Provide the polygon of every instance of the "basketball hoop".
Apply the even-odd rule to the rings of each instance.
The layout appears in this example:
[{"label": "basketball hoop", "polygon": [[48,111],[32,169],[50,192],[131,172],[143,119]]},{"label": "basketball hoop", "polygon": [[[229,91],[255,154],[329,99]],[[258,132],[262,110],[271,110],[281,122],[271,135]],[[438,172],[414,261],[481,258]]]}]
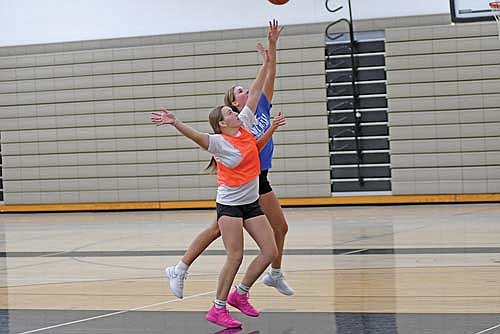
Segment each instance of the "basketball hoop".
[{"label": "basketball hoop", "polygon": [[500,1],[492,1],[494,2],[489,2],[489,6],[491,10],[492,14],[496,21],[498,26],[499,34],[499,40],[500,38]]}]

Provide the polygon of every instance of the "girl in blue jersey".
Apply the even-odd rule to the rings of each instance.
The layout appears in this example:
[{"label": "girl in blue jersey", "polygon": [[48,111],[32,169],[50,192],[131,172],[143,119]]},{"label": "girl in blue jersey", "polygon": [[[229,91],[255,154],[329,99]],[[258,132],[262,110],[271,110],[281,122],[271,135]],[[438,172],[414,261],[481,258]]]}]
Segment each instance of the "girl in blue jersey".
[{"label": "girl in blue jersey", "polygon": [[[288,226],[278,199],[273,190],[268,180],[268,171],[272,167],[273,143],[271,138],[261,151],[259,155],[261,167],[261,172],[259,176],[259,203],[264,213],[272,226],[277,247],[278,254],[271,264],[271,268],[264,275],[262,281],[268,286],[275,287],[281,294],[293,296],[294,292],[285,279],[281,266],[285,237],[288,230]],[[268,39],[269,68],[255,113],[256,121],[252,127],[251,132],[257,139],[264,135],[271,127],[271,118],[270,114],[272,97],[274,93],[274,84],[276,73],[276,45],[282,29],[279,29],[277,20],[269,22]],[[194,261],[213,241],[220,237],[220,231],[215,219],[211,225],[197,235],[188,248],[182,259],[177,265],[165,268],[172,292],[179,298],[183,298],[184,281],[189,267]],[[248,101],[248,89],[241,86],[233,86],[227,92],[224,99],[225,105],[232,106],[241,111]]]}]

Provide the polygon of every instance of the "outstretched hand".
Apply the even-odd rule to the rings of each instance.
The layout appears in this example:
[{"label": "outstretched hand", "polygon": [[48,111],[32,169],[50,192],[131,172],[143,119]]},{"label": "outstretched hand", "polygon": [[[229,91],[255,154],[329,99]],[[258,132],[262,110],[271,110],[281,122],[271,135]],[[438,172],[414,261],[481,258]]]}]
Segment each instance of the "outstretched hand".
[{"label": "outstretched hand", "polygon": [[273,118],[271,126],[276,129],[286,124],[286,120],[284,116],[281,112],[279,112],[276,117]]},{"label": "outstretched hand", "polygon": [[268,39],[270,43],[271,42],[276,43],[279,37],[281,32],[283,29],[283,27],[279,28],[278,20],[274,19],[271,21],[269,21]]},{"label": "outstretched hand", "polygon": [[264,48],[264,47],[261,43],[257,43],[257,46],[256,46],[259,53],[263,59],[263,64],[266,64],[269,60],[269,55],[268,50]]},{"label": "outstretched hand", "polygon": [[151,115],[152,115],[151,120],[154,123],[158,126],[165,124],[172,124],[172,125],[176,122],[176,118],[174,114],[170,112],[165,108],[161,108],[161,112],[152,112]]}]

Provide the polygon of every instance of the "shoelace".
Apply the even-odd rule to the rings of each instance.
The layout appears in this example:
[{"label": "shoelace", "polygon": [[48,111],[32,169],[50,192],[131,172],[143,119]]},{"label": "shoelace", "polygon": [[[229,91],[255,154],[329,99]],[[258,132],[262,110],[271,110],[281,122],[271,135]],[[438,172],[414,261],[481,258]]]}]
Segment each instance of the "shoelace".
[{"label": "shoelace", "polygon": [[229,311],[228,309],[224,307],[221,311],[220,310],[221,314],[219,314],[219,319],[221,319],[226,322],[231,321],[231,319],[229,315]]},{"label": "shoelace", "polygon": [[283,273],[279,273],[279,275],[277,276],[271,276],[276,283],[274,284],[280,288],[285,289],[289,289],[289,287],[287,283],[286,282],[285,277]]},{"label": "shoelace", "polygon": [[279,273],[279,275],[275,277],[276,279],[282,281],[280,280],[284,280],[284,275],[281,271],[281,273]]},{"label": "shoelace", "polygon": [[188,277],[188,272],[186,271],[177,273],[174,268],[173,273],[173,277],[176,278],[178,277],[181,278],[180,285],[182,289],[184,282]]},{"label": "shoelace", "polygon": [[243,305],[248,306],[250,306],[250,303],[248,302],[249,298],[249,293],[245,293],[244,295],[241,295],[241,297],[245,296],[245,298],[241,298],[240,301]]},{"label": "shoelace", "polygon": [[222,318],[224,322],[228,323],[233,321],[234,320],[230,317],[229,312],[230,311],[226,308],[224,308],[222,312]]},{"label": "shoelace", "polygon": [[280,282],[284,280],[285,278],[283,273],[281,271],[280,273],[276,275],[270,274],[269,274],[273,281],[280,281]]}]

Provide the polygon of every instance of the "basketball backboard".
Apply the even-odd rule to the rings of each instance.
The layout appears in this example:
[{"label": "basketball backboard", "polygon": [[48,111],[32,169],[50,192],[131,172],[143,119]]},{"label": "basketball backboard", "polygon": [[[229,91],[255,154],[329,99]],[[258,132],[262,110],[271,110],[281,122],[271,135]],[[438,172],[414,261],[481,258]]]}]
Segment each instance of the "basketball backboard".
[{"label": "basketball backboard", "polygon": [[450,6],[451,16],[452,22],[466,22],[487,21],[494,20],[494,18],[491,9],[488,3],[494,0],[450,0]]}]

